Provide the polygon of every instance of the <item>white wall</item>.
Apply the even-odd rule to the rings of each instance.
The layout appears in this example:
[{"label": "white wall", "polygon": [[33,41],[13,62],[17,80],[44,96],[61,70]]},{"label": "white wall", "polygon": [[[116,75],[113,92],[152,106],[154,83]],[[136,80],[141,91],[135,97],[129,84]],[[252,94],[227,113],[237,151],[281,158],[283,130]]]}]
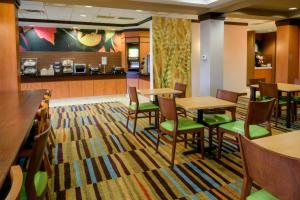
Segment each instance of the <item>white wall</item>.
[{"label": "white wall", "polygon": [[191,63],[191,75],[192,83],[191,81],[192,96],[200,96],[200,79],[199,81],[200,75],[200,23],[192,23],[192,40]]},{"label": "white wall", "polygon": [[225,25],[224,32],[224,74],[223,83],[224,89],[232,91],[241,92],[246,92],[247,90],[246,84],[247,76],[247,26],[235,25]]}]

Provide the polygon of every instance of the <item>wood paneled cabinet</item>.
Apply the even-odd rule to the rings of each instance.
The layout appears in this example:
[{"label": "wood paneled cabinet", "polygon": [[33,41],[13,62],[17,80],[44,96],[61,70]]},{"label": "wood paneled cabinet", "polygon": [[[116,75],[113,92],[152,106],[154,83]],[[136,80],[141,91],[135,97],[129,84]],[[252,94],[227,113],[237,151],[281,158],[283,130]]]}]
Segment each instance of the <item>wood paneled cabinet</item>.
[{"label": "wood paneled cabinet", "polygon": [[84,80],[75,80],[53,81],[46,81],[30,83],[21,83],[21,90],[51,89],[52,91],[53,98],[70,98],[74,97],[97,96],[108,95],[123,94],[127,94],[127,82],[125,77],[123,78],[110,78],[106,79]]}]

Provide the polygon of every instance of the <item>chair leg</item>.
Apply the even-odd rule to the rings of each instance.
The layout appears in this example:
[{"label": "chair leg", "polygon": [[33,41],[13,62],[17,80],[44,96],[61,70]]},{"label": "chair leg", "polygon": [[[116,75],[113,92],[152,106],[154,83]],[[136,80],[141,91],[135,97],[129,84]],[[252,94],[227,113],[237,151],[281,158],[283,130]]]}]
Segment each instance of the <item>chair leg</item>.
[{"label": "chair leg", "polygon": [[158,132],[158,136],[156,144],[156,153],[158,153],[158,149],[160,141],[161,134],[159,130]]},{"label": "chair leg", "polygon": [[128,127],[130,115],[130,112],[128,111],[127,121],[126,124],[127,129]]},{"label": "chair leg", "polygon": [[204,143],[204,129],[199,133],[197,133],[198,138],[199,138],[197,142],[197,148],[201,150],[201,159],[204,159],[205,154]]},{"label": "chair leg", "polygon": [[220,159],[221,157],[222,146],[223,140],[223,134],[224,134],[221,129],[220,131],[219,129],[218,134],[218,139],[219,137],[218,144],[218,150],[217,159]]},{"label": "chair leg", "polygon": [[212,149],[212,144],[213,132],[213,128],[209,127],[209,148]]},{"label": "chair leg", "polygon": [[277,125],[279,114],[279,105],[277,101],[275,109],[275,127],[277,127]]},{"label": "chair leg", "polygon": [[184,136],[184,141],[185,139],[184,143],[184,147],[187,148],[187,133],[185,133]]},{"label": "chair leg", "polygon": [[248,177],[244,175],[243,183],[242,187],[241,196],[241,200],[246,200],[247,197],[251,192],[252,181],[251,178]]},{"label": "chair leg", "polygon": [[149,112],[149,124],[151,124],[151,112]]},{"label": "chair leg", "polygon": [[136,112],[134,122],[133,134],[135,135],[136,131],[137,120],[138,118],[137,119],[138,115],[137,117],[138,114]]},{"label": "chair leg", "polygon": [[172,152],[171,163],[172,168],[174,165],[175,156],[176,148],[177,138],[176,134],[173,138]]},{"label": "chair leg", "polygon": [[155,125],[156,129],[159,129],[159,111],[157,111],[159,110],[155,111]]}]

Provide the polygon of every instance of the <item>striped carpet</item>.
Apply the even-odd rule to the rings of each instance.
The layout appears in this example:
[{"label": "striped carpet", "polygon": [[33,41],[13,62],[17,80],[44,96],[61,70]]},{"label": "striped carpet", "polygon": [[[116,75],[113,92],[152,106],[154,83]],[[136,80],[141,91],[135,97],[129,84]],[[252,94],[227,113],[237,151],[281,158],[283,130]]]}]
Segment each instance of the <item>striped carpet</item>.
[{"label": "striped carpet", "polygon": [[[159,199],[238,199],[242,182],[242,169],[240,157],[235,146],[228,143],[225,143],[222,160],[216,160],[213,156],[201,161],[199,153],[186,156],[182,154],[186,150],[181,143],[177,147],[175,161],[175,167],[171,168],[169,162],[171,154],[171,146],[164,141],[159,145],[159,154],[154,151],[157,135],[156,131],[145,131],[144,127],[148,127],[148,119],[139,119],[135,138],[125,126],[126,120],[125,113],[127,109],[123,104],[117,102],[90,104],[51,108],[51,117],[56,136],[56,145],[54,150],[53,167],[54,172],[50,182],[50,187],[53,192],[53,199],[105,199],[109,200],[138,199],[144,200]],[[248,99],[240,97],[238,108],[238,118],[244,118]],[[284,121],[280,119],[278,128],[272,130],[276,134],[288,131],[281,125]],[[134,124],[130,123],[129,130]]]}]

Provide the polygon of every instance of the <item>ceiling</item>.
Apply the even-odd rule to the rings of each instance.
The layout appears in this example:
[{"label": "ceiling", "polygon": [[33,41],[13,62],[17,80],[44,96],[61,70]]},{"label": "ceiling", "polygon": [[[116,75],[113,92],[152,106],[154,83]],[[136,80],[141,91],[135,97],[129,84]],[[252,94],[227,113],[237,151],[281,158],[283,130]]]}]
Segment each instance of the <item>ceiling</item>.
[{"label": "ceiling", "polygon": [[[105,23],[114,24],[133,24],[144,20],[152,16],[160,16],[181,18],[190,19],[198,19],[198,15],[204,14],[210,12],[220,12],[225,13],[226,21],[248,23],[249,30],[254,30],[258,32],[268,32],[276,30],[275,21],[288,18],[300,18],[300,0],[162,0],[73,0],[43,0],[33,1],[21,0],[21,5],[19,11],[19,18],[53,20],[80,22]],[[109,26],[102,27],[90,25],[80,25],[80,28],[84,28],[123,29],[125,27]],[[26,22],[20,22],[20,25],[39,25],[46,26],[46,24]],[[126,28],[145,28],[149,27],[149,22],[138,26]],[[62,24],[58,26],[69,27],[73,27],[77,25],[73,23],[68,25]],[[52,24],[47,24],[47,26],[56,26],[57,22]],[[299,8],[292,11],[288,9],[292,7]]]}]

